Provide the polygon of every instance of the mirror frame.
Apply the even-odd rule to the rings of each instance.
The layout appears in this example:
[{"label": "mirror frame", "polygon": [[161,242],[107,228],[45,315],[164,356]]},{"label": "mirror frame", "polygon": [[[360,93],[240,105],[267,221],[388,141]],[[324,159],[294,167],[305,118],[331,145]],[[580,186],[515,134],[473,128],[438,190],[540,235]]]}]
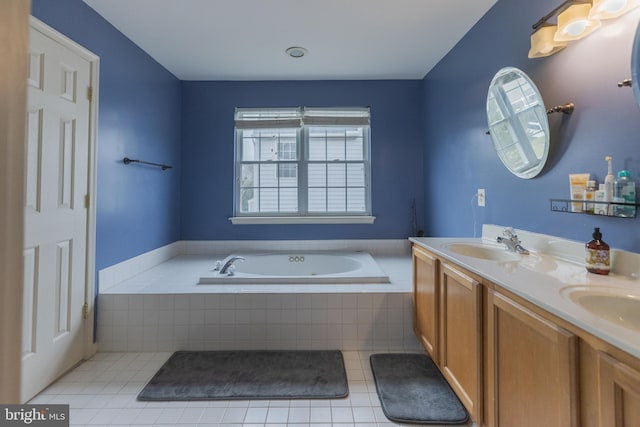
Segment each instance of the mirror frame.
[{"label": "mirror frame", "polygon": [[636,101],[640,108],[640,22],[639,22],[636,30],[632,49],[631,64],[632,86]]},{"label": "mirror frame", "polygon": [[[526,73],[516,67],[504,67],[497,72],[491,81],[488,92],[486,105],[487,121],[494,148],[500,159],[506,168],[519,178],[530,179],[540,174],[546,163],[549,154],[550,136],[547,114],[541,94],[536,86]],[[529,151],[531,155],[534,151],[530,137],[522,126],[513,126],[513,124],[521,124],[517,117],[524,112],[531,112],[530,108],[514,112],[510,107],[514,104],[500,106],[500,102],[504,103],[504,96],[499,103],[494,93],[502,87],[501,79],[510,74],[515,74],[518,78],[522,78],[531,86],[532,96],[537,100],[537,104],[532,106],[537,117],[540,129],[544,134],[544,145],[542,156],[538,159],[537,154],[534,154],[537,162],[527,169],[517,169],[512,165],[504,152],[504,148],[526,138],[529,146],[525,147],[520,144],[518,148],[520,152]],[[516,141],[512,140],[502,141],[494,130],[499,124],[503,124],[506,120],[508,122],[509,133],[521,136]],[[498,122],[491,123],[490,114],[490,103],[493,99],[503,118]]]}]

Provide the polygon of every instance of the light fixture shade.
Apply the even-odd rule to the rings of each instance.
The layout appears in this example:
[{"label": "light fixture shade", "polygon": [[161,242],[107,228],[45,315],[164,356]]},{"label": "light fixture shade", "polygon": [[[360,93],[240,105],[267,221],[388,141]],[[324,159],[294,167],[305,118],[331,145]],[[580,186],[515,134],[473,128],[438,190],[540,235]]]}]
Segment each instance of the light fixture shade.
[{"label": "light fixture shade", "polygon": [[558,29],[554,37],[554,41],[569,41],[581,39],[589,34],[601,26],[600,20],[594,20],[589,18],[591,7],[591,3],[575,3],[570,6],[564,11],[558,15]]},{"label": "light fixture shade", "polygon": [[554,35],[558,27],[554,25],[547,25],[542,27],[541,27],[531,35],[531,48],[528,54],[528,58],[538,58],[552,55],[563,49],[567,46],[567,42],[559,42],[554,40]]},{"label": "light fixture shade", "polygon": [[639,6],[640,6],[640,0],[594,0],[589,16],[590,19],[608,19],[617,17],[622,15]]}]

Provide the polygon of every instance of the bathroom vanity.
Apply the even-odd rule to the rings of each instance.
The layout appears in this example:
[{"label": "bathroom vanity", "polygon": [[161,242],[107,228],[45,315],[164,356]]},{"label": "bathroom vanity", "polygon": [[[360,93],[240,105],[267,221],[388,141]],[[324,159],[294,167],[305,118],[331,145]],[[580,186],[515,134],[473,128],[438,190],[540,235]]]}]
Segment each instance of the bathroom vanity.
[{"label": "bathroom vanity", "polygon": [[584,250],[582,244],[518,230],[523,246],[531,250],[530,256],[513,253],[494,243],[503,227],[483,226],[483,239],[413,238],[414,330],[420,342],[433,359],[478,426],[569,426],[600,427],[640,425],[640,309],[640,281],[638,277],[638,255],[622,252],[614,253],[614,270],[610,276],[588,274],[579,260]]}]

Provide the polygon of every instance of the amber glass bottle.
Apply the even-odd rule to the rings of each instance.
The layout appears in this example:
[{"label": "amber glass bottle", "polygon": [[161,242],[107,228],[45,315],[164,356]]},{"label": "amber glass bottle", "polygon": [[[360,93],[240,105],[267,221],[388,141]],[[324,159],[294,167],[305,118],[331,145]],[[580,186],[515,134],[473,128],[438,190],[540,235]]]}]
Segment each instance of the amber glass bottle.
[{"label": "amber glass bottle", "polygon": [[610,246],[602,240],[602,235],[599,228],[596,227],[592,236],[593,240],[585,244],[586,252],[586,268],[589,272],[597,274],[606,275],[610,272]]}]

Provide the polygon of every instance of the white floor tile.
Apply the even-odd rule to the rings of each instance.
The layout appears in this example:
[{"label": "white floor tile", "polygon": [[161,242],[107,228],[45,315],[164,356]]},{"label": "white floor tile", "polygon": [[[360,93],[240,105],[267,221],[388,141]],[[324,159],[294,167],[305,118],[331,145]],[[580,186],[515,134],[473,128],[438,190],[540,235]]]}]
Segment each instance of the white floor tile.
[{"label": "white floor tile", "polygon": [[223,417],[222,422],[225,423],[243,423],[248,408],[228,407]]},{"label": "white floor tile", "polygon": [[310,407],[310,423],[326,423],[331,421],[331,408],[327,407]]},{"label": "white floor tile", "polygon": [[91,424],[110,424],[112,420],[116,418],[120,412],[120,410],[111,408],[112,409],[103,409],[99,410],[97,414],[91,419]]},{"label": "white floor tile", "polygon": [[291,407],[289,410],[289,414],[288,423],[310,423],[310,407]]},{"label": "white floor tile", "polygon": [[227,408],[221,407],[214,407],[210,408],[205,408],[200,419],[200,424],[207,423],[218,423],[222,422],[226,409]]},{"label": "white floor tile", "polygon": [[70,423],[75,424],[87,424],[97,415],[98,409],[72,409],[70,415]]},{"label": "white floor tile", "polygon": [[111,420],[111,424],[126,425],[130,425],[131,421],[135,419],[141,413],[142,409],[119,409],[116,417]]},{"label": "white floor tile", "polygon": [[160,419],[163,409],[159,408],[143,408],[140,412],[136,418],[131,421],[134,424],[156,424]]},{"label": "white floor tile", "polygon": [[331,407],[332,415],[332,421],[335,423],[351,423],[354,421],[353,418],[352,407]]},{"label": "white floor tile", "polygon": [[204,411],[204,408],[185,408],[179,420],[179,424],[198,423]]},{"label": "white floor tile", "polygon": [[348,376],[350,393],[349,397],[340,399],[284,400],[260,400],[141,402],[136,400],[137,394],[149,379],[171,354],[167,352],[145,353],[98,353],[95,357],[79,366],[33,399],[30,403],[51,404],[70,404],[71,425],[96,427],[107,425],[120,427],[129,426],[229,427],[374,427],[399,426],[384,417],[370,372],[369,361],[370,351],[343,351]]},{"label": "white floor tile", "polygon": [[265,423],[267,416],[268,408],[249,408],[244,419],[244,423]]},{"label": "white floor tile", "polygon": [[375,423],[376,419],[372,407],[352,407],[353,417],[355,422],[371,422]]}]

